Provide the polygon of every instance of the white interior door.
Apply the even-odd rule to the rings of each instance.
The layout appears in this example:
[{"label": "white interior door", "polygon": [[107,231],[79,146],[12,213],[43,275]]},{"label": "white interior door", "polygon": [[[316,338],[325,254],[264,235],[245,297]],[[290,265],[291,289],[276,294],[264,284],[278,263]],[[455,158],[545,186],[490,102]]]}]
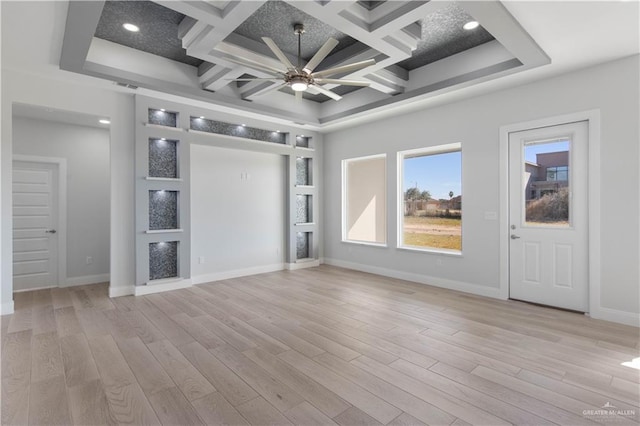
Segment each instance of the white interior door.
[{"label": "white interior door", "polygon": [[58,219],[57,214],[58,193],[57,164],[13,161],[13,289],[17,291],[58,286],[58,238],[57,229]]},{"label": "white interior door", "polygon": [[588,125],[586,121],[511,133],[509,137],[510,215],[510,298],[548,305],[584,312],[588,311],[588,206],[587,201],[588,169]]}]

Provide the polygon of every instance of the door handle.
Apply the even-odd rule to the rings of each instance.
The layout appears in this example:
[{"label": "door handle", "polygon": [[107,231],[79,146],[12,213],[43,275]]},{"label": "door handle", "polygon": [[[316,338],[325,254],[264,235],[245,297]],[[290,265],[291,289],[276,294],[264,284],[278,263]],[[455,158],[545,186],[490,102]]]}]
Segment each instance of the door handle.
[{"label": "door handle", "polygon": [[50,230],[46,230],[45,233],[47,233],[54,234],[58,232],[54,229],[48,229]]},{"label": "door handle", "polygon": [[510,238],[514,240],[517,239],[518,239],[521,237],[514,234],[511,234]]}]

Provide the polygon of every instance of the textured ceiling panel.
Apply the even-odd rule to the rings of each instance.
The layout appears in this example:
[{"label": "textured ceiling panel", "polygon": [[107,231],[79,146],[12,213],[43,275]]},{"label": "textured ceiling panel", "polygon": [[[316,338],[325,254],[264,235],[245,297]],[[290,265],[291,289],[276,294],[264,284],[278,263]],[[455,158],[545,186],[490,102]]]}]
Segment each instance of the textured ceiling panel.
[{"label": "textured ceiling panel", "polygon": [[453,3],[427,16],[421,21],[422,31],[422,37],[412,57],[396,64],[408,70],[412,70],[485,43],[494,40],[493,36],[481,27],[468,31],[461,27],[466,23],[474,19],[458,5]]},{"label": "textured ceiling panel", "polygon": [[272,38],[281,50],[292,55],[297,56],[297,36],[294,32],[293,27],[295,23],[303,23],[306,32],[302,35],[302,58],[309,60],[331,36],[340,42],[332,53],[332,54],[358,42],[358,41],[342,33],[325,23],[280,0],[269,0],[234,31],[236,33],[248,38],[262,43],[261,37],[266,36]]},{"label": "textured ceiling panel", "polygon": [[[187,56],[178,37],[178,26],[184,17],[184,15],[149,1],[106,1],[96,32],[95,37],[103,39],[139,50],[167,58],[193,66],[199,66],[204,61]],[[136,25],[140,28],[140,32],[134,33],[126,30],[121,26],[125,23],[131,23]]]}]

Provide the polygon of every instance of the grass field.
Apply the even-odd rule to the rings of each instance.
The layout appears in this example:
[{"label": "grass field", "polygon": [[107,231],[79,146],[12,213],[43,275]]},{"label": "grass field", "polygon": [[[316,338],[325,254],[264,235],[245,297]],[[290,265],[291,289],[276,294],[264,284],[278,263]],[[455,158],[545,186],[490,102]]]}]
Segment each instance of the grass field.
[{"label": "grass field", "polygon": [[461,250],[461,219],[407,216],[404,219],[404,244],[410,246],[435,248]]},{"label": "grass field", "polygon": [[409,216],[405,216],[404,221],[405,225],[430,225],[452,227],[461,227],[461,219],[445,218],[435,217]]}]

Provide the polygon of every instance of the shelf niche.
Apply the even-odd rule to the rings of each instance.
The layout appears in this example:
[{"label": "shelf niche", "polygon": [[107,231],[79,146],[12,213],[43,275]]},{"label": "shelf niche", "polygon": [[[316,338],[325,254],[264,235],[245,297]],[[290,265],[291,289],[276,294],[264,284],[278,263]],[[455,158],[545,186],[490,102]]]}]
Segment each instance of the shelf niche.
[{"label": "shelf niche", "polygon": [[311,232],[296,232],[296,257],[299,261],[299,259],[306,259],[311,257],[311,252],[310,248],[311,244]]},{"label": "shelf niche", "polygon": [[307,148],[312,148],[311,143],[311,137],[307,137],[302,135],[296,135],[295,144],[296,147]]},{"label": "shelf niche", "polygon": [[149,190],[149,230],[178,229],[178,191],[158,190]]},{"label": "shelf niche", "polygon": [[312,195],[297,194],[296,197],[296,223],[301,224],[308,223],[312,222]]},{"label": "shelf niche", "polygon": [[178,115],[176,112],[172,112],[164,111],[160,109],[156,109],[148,108],[148,123],[163,126],[177,128]]},{"label": "shelf niche", "polygon": [[149,243],[149,277],[150,281],[178,277],[178,241],[170,241],[168,242],[161,242]]},{"label": "shelf niche", "polygon": [[298,157],[296,159],[296,186],[312,186],[312,158]]},{"label": "shelf niche", "polygon": [[155,138],[149,138],[149,177],[162,178],[167,178],[178,179],[178,140],[166,140]]}]

